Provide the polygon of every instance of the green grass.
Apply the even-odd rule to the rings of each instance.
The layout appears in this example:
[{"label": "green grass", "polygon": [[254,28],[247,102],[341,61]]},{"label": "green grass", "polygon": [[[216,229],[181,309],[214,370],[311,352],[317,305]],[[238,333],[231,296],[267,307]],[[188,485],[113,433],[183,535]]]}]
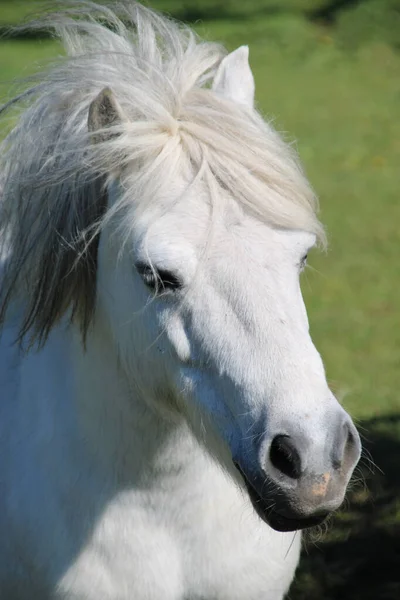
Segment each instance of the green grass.
[{"label": "green grass", "polygon": [[58,55],[62,54],[62,50],[60,46],[56,41],[48,40],[31,40],[27,39],[22,41],[0,41],[0,81],[2,88],[0,92],[2,99],[12,94],[12,88],[10,83],[14,78],[18,78],[26,77],[42,67],[45,63],[51,60]]},{"label": "green grass", "polygon": [[[234,14],[196,24],[198,31],[207,38],[223,41],[231,49],[241,44],[250,43],[250,56],[257,84],[257,100],[260,108],[290,140],[295,140],[308,175],[321,200],[321,217],[327,228],[330,244],[327,254],[313,252],[303,280],[303,289],[309,313],[312,335],[325,360],[329,380],[346,407],[361,424],[369,451],[384,474],[376,470],[373,475],[364,467],[363,476],[367,479],[368,491],[357,486],[350,495],[347,510],[339,514],[333,526],[318,544],[309,544],[295,585],[290,594],[291,600],[393,600],[400,598],[398,567],[400,563],[400,284],[400,201],[400,56],[393,41],[393,30],[386,42],[380,28],[369,35],[371,19],[365,5],[353,9],[354,36],[351,35],[352,14],[350,9],[339,16],[334,28],[305,19],[300,10],[316,4],[292,0],[295,10],[264,14],[254,13],[255,2],[249,2],[249,18],[236,18]],[[0,76],[3,81],[28,72],[60,50],[56,42],[48,41],[0,42]],[[186,6],[177,0],[160,1],[156,3],[176,14]],[[9,3],[9,13],[2,13],[1,22],[16,20],[15,4]],[[0,92],[3,98],[10,95],[8,83]],[[378,4],[373,0],[369,4],[376,12]],[[194,4],[201,9],[205,5],[200,1]]]}]

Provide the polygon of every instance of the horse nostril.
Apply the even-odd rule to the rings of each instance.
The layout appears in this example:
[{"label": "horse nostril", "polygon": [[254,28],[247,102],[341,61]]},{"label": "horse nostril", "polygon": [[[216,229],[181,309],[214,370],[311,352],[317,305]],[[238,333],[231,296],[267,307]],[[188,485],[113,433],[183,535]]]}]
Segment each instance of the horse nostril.
[{"label": "horse nostril", "polygon": [[348,468],[350,464],[355,464],[358,460],[360,456],[360,439],[354,426],[347,425],[347,432],[342,461],[343,465]]},{"label": "horse nostril", "polygon": [[360,442],[355,428],[349,422],[345,422],[340,429],[340,433],[336,441],[336,451],[334,452],[332,464],[335,470],[341,469],[343,467],[347,468],[349,464],[357,462],[360,451]]},{"label": "horse nostril", "polygon": [[346,446],[348,447],[352,447],[356,445],[357,444],[355,436],[352,430],[348,427],[348,432]]},{"label": "horse nostril", "polygon": [[285,435],[277,435],[272,441],[270,449],[270,459],[273,466],[283,474],[292,479],[299,479],[301,475],[301,461],[299,453],[293,444],[289,436]]}]

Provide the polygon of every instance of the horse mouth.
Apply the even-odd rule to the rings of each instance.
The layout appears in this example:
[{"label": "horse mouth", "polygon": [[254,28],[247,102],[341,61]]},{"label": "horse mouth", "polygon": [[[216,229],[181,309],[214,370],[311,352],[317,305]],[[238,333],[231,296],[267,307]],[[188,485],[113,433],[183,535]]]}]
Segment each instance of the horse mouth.
[{"label": "horse mouth", "polygon": [[252,505],[259,517],[273,529],[280,532],[291,532],[313,527],[321,524],[327,517],[330,513],[325,511],[312,516],[302,517],[288,517],[277,510],[271,498],[267,499],[261,496],[252,484],[248,480],[243,471],[237,463],[234,464],[242,476]]}]

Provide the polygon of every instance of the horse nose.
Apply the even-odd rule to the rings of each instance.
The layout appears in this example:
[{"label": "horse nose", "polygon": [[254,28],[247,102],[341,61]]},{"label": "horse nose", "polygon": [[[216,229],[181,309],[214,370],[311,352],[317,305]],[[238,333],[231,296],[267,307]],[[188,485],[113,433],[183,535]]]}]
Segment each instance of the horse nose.
[{"label": "horse nose", "polygon": [[[295,488],[306,487],[306,482],[310,483],[313,478],[319,478],[323,476],[333,484],[329,486],[332,494],[342,481],[349,478],[352,471],[359,458],[361,446],[357,431],[349,416],[341,416],[338,423],[329,427],[325,440],[318,435],[319,443],[314,442],[312,434],[307,435],[303,432],[282,433],[274,436],[269,447],[267,463],[265,470],[271,478],[284,487]],[[338,485],[333,485],[337,479]],[[328,492],[328,485],[325,491]]]},{"label": "horse nose", "polygon": [[324,423],[314,423],[302,428],[300,422],[294,421],[293,425],[286,422],[283,432],[264,439],[258,457],[257,467],[246,462],[246,455],[234,459],[234,463],[242,476],[254,508],[261,518],[278,531],[292,531],[313,526],[322,522],[328,514],[339,507],[343,501],[348,483],[361,452],[361,444],[357,431],[350,418],[343,410],[339,410]]}]

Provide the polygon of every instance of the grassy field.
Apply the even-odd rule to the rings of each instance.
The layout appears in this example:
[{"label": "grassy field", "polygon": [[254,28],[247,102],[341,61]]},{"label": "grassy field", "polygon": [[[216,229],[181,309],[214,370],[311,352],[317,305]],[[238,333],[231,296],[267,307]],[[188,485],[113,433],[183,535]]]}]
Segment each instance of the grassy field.
[{"label": "grassy field", "polygon": [[[359,423],[366,445],[378,467],[372,474],[366,461],[362,469],[368,487],[356,486],[349,496],[347,509],[338,514],[328,532],[319,540],[308,543],[296,584],[290,594],[291,600],[395,600],[400,598],[400,309],[400,201],[400,4],[394,0],[351,2],[342,10],[333,10],[335,2],[297,0],[236,2],[159,0],[152,5],[196,22],[195,27],[205,37],[224,42],[231,50],[241,44],[249,44],[251,61],[257,84],[257,101],[262,111],[288,139],[295,140],[308,175],[321,200],[321,217],[327,228],[330,245],[326,255],[314,251],[303,279],[303,289],[309,313],[313,337],[324,358],[332,387]],[[11,93],[10,79],[27,73],[60,50],[55,42],[48,40],[0,41],[0,79],[7,82],[0,90],[3,99]],[[0,25],[14,22],[28,10],[32,10],[32,3],[0,2]]]}]

